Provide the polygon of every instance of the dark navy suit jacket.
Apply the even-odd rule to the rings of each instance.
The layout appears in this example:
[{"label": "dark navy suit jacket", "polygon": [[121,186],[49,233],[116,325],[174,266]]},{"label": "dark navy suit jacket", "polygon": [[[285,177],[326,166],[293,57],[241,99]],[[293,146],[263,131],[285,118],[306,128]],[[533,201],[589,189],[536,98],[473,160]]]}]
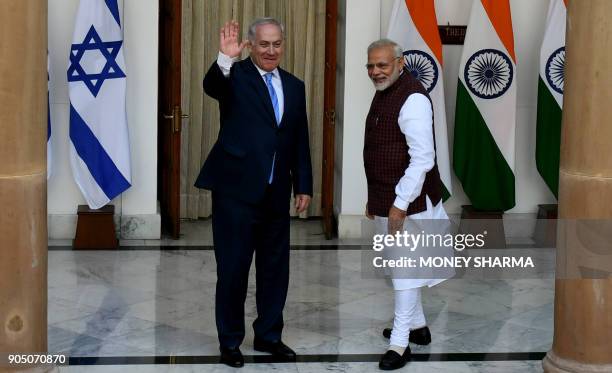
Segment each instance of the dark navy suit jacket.
[{"label": "dark navy suit jacket", "polygon": [[251,59],[247,58],[232,65],[230,76],[226,78],[215,61],[205,76],[203,84],[205,92],[219,102],[220,116],[220,129],[217,140],[207,158],[195,183],[197,187],[220,193],[251,203],[256,203],[262,200],[268,185],[274,153],[276,153],[273,187],[277,193],[279,207],[287,209],[292,185],[294,194],[305,194],[312,195],[312,173],[305,101],[305,87],[303,82],[291,74],[279,68],[284,97],[284,111],[279,127],[277,125],[273,108],[266,84]]}]

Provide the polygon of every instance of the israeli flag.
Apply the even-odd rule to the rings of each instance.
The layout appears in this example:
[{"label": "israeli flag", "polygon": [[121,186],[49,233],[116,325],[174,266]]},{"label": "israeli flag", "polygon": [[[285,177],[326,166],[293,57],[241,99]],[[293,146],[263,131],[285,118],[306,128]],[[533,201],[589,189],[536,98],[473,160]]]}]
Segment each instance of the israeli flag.
[{"label": "israeli flag", "polygon": [[67,75],[69,86],[70,108],[70,155],[72,171],[75,180],[90,208],[97,209],[102,207],[131,186],[130,154],[126,112],[126,72],[123,51],[123,34],[117,0],[81,0],[77,13]]},{"label": "israeli flag", "polygon": [[49,82],[50,78],[49,74],[50,66],[49,53],[48,55],[48,110],[47,133],[47,181],[51,177],[52,171],[52,150],[51,133],[52,135],[51,126],[51,112],[50,108],[49,89]]}]

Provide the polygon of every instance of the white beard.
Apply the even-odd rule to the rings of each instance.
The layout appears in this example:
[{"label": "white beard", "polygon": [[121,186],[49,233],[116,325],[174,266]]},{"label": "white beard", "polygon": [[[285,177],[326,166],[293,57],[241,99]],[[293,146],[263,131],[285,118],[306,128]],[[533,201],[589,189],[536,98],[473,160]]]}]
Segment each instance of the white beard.
[{"label": "white beard", "polygon": [[377,83],[373,81],[374,86],[377,91],[383,91],[390,87],[392,84],[396,82],[400,75],[401,71],[401,69],[394,69],[394,70],[390,76],[388,77],[386,81],[379,83]]}]

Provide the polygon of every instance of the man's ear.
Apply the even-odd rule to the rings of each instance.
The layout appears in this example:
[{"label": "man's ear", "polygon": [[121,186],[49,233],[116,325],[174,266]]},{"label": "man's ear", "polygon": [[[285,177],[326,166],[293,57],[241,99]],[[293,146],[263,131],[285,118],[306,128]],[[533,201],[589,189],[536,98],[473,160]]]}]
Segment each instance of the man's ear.
[{"label": "man's ear", "polygon": [[398,58],[398,61],[400,70],[404,68],[405,64],[405,59],[403,55],[402,56]]}]

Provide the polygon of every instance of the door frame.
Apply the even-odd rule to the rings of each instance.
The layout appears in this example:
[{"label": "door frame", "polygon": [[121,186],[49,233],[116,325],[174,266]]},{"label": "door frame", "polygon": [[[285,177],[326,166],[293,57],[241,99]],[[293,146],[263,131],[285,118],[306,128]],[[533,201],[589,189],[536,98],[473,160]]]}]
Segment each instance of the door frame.
[{"label": "door frame", "polygon": [[334,188],[335,148],[336,95],[337,39],[338,0],[326,0],[325,52],[324,93],[323,147],[322,168],[322,183],[321,206],[324,232],[326,239],[331,239],[337,232],[337,224],[333,210]]},{"label": "door frame", "polygon": [[161,0],[159,1],[158,52],[158,158],[157,192],[160,210],[162,229],[174,239],[178,239],[180,234],[180,164],[181,142],[181,120],[183,116],[181,112],[181,76],[182,0]]}]

